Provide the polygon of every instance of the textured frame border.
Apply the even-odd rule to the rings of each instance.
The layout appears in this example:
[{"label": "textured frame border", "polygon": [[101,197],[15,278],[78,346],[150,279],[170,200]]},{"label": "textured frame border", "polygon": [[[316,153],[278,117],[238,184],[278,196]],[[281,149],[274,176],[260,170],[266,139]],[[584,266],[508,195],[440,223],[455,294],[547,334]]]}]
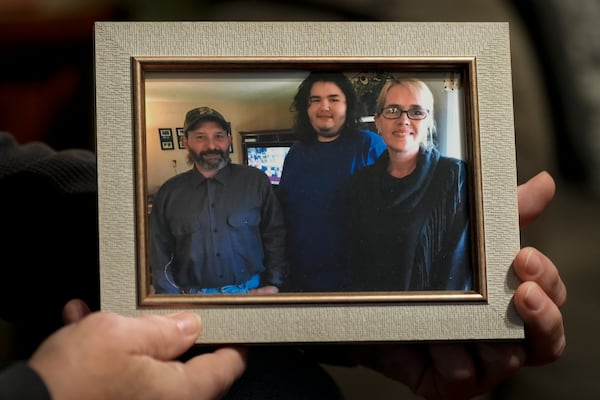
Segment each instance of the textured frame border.
[{"label": "textured frame border", "polygon": [[[95,27],[97,143],[98,164],[101,309],[129,315],[172,312],[174,308],[192,309],[204,319],[203,335],[198,342],[212,343],[347,342],[496,339],[517,339],[523,337],[523,327],[511,304],[512,294],[518,282],[511,269],[511,263],[520,246],[516,197],[516,175],[508,23],[475,23],[285,22],[98,22]],[[338,303],[269,305],[265,304],[192,304],[174,307],[164,304],[149,308],[139,307],[136,287],[137,267],[134,132],[136,111],[134,107],[132,57],[332,57],[473,57],[476,61],[476,89],[480,160],[481,211],[485,229],[481,232],[485,245],[487,302],[443,302],[342,304]],[[411,43],[388,41],[389,37],[412,37]]]}]

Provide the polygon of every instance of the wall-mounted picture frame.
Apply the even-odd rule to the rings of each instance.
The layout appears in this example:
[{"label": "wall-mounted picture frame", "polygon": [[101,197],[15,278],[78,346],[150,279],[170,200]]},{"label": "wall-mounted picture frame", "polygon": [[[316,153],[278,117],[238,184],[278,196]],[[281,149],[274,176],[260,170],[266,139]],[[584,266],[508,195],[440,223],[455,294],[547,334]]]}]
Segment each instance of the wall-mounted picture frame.
[{"label": "wall-mounted picture frame", "polygon": [[158,130],[161,150],[173,150],[174,148],[172,129],[170,128],[159,128]]},{"label": "wall-mounted picture frame", "polygon": [[177,138],[178,148],[181,149],[185,149],[185,146],[183,142],[184,132],[184,128],[180,127],[179,127],[177,128],[176,129]]},{"label": "wall-mounted picture frame", "polygon": [[[128,315],[186,309],[199,313],[205,323],[201,343],[342,342],[513,339],[523,338],[523,327],[510,302],[518,281],[511,269],[512,259],[520,247],[516,201],[516,176],[508,24],[502,23],[171,23],[100,22],[96,24],[96,72],[99,187],[118,188],[118,196],[99,190],[100,212],[107,214],[99,226],[102,308]],[[341,72],[354,77],[355,84],[373,83],[380,74],[411,75],[454,92],[458,83],[457,112],[460,142],[468,178],[469,251],[473,275],[472,286],[465,290],[340,290],[248,295],[158,293],[153,289],[149,250],[149,204],[160,184],[151,183],[156,163],[148,150],[152,136],[145,133],[154,123],[147,109],[156,106],[151,94],[157,83],[166,82],[173,87],[184,87],[200,80],[215,84],[228,74],[241,79],[278,85],[295,75],[304,76],[313,71]],[[181,105],[162,105],[182,122],[186,108],[205,106],[222,111],[220,104],[197,104],[197,100]],[[232,131],[257,129],[246,113],[237,116],[247,125],[236,130],[236,115],[226,115]],[[263,43],[256,47],[243,45],[235,38],[241,33],[252,40],[244,43]],[[109,134],[116,130],[132,132],[116,140]],[[408,42],[388,41],[389,36],[415,38]],[[321,43],[318,49],[303,47],[302,43]],[[180,40],[184,37],[215,38],[211,40]],[[211,43],[228,43],[226,52]],[[267,120],[259,114],[255,120]]]}]

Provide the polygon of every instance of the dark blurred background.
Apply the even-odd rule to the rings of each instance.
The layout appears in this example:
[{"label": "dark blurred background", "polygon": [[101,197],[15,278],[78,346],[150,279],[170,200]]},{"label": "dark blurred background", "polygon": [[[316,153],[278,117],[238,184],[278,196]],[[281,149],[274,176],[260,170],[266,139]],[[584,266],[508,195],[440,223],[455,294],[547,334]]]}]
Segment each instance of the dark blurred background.
[{"label": "dark blurred background", "polygon": [[[557,363],[541,368],[526,368],[488,397],[495,399],[522,399],[536,397],[547,399],[600,398],[600,384],[596,377],[600,348],[594,341],[599,335],[598,294],[600,247],[596,244],[600,238],[600,65],[600,2],[593,0],[398,0],[214,1],[160,0],[1,0],[0,5],[0,130],[12,132],[19,142],[43,141],[56,149],[82,148],[94,151],[94,82],[93,21],[144,20],[148,21],[255,20],[310,20],[510,22],[516,138],[519,183],[542,170],[549,170],[558,182],[557,197],[543,217],[523,232],[522,243],[540,248],[556,262],[569,289],[569,297],[564,313],[568,342],[566,353]],[[326,366],[350,399],[375,398],[414,398],[403,386],[364,369]]]}]

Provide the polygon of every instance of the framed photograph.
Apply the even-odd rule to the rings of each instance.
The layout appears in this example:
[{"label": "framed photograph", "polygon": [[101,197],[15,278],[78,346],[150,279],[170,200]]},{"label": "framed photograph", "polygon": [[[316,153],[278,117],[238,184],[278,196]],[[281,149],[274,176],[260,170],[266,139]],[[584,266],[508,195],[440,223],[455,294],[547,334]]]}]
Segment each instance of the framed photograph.
[{"label": "framed photograph", "polygon": [[158,130],[159,134],[160,146],[161,150],[173,150],[174,148],[173,137],[171,128],[159,128]]},{"label": "framed photograph", "polygon": [[184,129],[182,128],[176,128],[177,138],[178,144],[178,148],[181,149],[185,149],[185,146],[183,142],[184,133]]},{"label": "framed photograph", "polygon": [[[516,189],[516,174],[508,23],[448,23],[344,22],[262,23],[160,22],[154,23],[100,22],[96,23],[97,148],[99,177],[101,300],[102,309],[130,315],[187,309],[199,313],[204,322],[202,343],[358,342],[521,339],[524,329],[510,301],[518,282],[510,267],[520,246]],[[202,210],[163,215],[168,206],[164,193],[187,179],[201,179],[203,145],[169,155],[154,149],[163,149],[163,127],[212,122],[231,136],[219,157],[247,175],[244,181],[264,186],[271,199],[260,215],[249,217],[246,210],[240,226],[266,225],[265,215],[277,216],[273,198],[284,213],[292,212],[306,190],[296,190],[302,182],[289,171],[287,181],[281,181],[284,160],[292,147],[300,144],[297,116],[304,111],[312,124],[311,106],[320,108],[313,118],[331,118],[340,96],[321,96],[311,89],[305,103],[297,100],[303,83],[314,74],[342,76],[353,96],[341,95],[344,109],[356,110],[356,126],[381,146],[379,163],[402,142],[427,132],[427,144],[417,143],[422,158],[451,167],[437,188],[461,186],[449,197],[420,189],[420,179],[404,180],[401,193],[416,193],[411,202],[417,211],[407,215],[394,211],[371,218],[377,199],[376,160],[353,173],[347,183],[367,190],[348,190],[368,195],[341,197],[349,226],[334,228],[348,233],[327,242],[330,247],[344,236],[344,263],[337,276],[327,269],[301,273],[292,254],[313,257],[315,266],[324,260],[311,248],[325,226],[317,225],[296,238],[288,219],[250,245],[253,233],[228,232],[227,236],[239,238],[216,249],[207,243],[205,258],[212,260],[185,273],[175,260],[199,255],[165,247],[165,254],[155,254],[165,236],[186,240],[209,236],[211,243],[221,241],[223,229],[236,229],[237,213],[249,198],[240,188],[237,197],[221,199],[216,213],[229,222],[209,229],[202,222]],[[409,81],[421,88],[416,100],[404,100],[393,85]],[[281,281],[270,265],[276,257],[269,247],[283,248]],[[197,284],[184,282],[191,273],[221,284]],[[426,129],[407,132],[394,126],[400,122],[414,126],[429,123]],[[399,226],[418,229],[419,235],[404,234]],[[279,286],[276,294],[252,289]],[[413,41],[389,41],[389,37],[413,37]],[[184,128],[176,128],[179,149]],[[243,151],[233,154],[233,143],[238,143]],[[169,224],[177,233],[159,231]],[[260,178],[255,169],[263,170],[269,179]],[[240,264],[234,255],[239,253],[246,261]],[[320,43],[318,48],[309,47],[303,43]],[[113,132],[130,132],[116,138]],[[159,137],[147,133],[159,129]],[[251,292],[239,293],[240,285]],[[159,261],[164,256],[175,262]]]}]

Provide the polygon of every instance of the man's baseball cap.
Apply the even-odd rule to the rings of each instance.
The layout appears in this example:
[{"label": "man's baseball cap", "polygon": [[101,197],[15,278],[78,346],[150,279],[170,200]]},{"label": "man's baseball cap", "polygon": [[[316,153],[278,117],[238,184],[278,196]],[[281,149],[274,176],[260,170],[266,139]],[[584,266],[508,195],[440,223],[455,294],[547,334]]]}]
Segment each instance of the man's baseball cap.
[{"label": "man's baseball cap", "polygon": [[184,125],[184,133],[186,133],[190,130],[195,128],[200,122],[208,121],[212,121],[216,122],[230,135],[230,125],[220,113],[213,109],[208,107],[199,107],[189,110],[186,114]]}]

